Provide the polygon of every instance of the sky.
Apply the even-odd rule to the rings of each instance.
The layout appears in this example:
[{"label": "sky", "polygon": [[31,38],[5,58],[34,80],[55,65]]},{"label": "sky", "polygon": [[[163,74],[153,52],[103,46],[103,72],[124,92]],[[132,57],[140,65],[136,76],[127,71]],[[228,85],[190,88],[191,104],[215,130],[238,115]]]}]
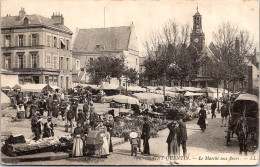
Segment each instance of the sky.
[{"label": "sky", "polygon": [[105,9],[105,27],[128,26],[133,22],[138,40],[138,45],[141,52],[143,51],[143,43],[148,37],[151,32],[159,29],[170,19],[175,21],[180,24],[190,24],[192,27],[192,16],[195,14],[197,5],[198,4],[199,11],[202,16],[203,31],[205,34],[206,44],[210,44],[212,40],[212,33],[218,26],[220,24],[228,21],[236,25],[241,29],[246,29],[254,36],[257,43],[259,39],[259,2],[256,0],[142,0],[138,1],[132,0],[108,0],[104,1],[98,0],[2,0],[1,5],[1,16],[5,16],[10,13],[12,17],[18,14],[21,7],[25,8],[26,14],[38,14],[49,18],[55,12],[60,12],[64,17],[64,21],[66,26],[76,33],[76,28],[97,28],[104,27],[104,7]]}]

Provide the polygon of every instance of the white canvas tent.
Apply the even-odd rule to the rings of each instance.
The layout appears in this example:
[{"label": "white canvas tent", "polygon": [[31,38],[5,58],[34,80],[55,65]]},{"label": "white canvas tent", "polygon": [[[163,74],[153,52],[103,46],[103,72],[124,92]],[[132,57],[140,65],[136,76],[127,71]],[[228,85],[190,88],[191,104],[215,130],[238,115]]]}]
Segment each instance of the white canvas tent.
[{"label": "white canvas tent", "polygon": [[149,93],[137,93],[133,94],[133,96],[134,97],[138,98],[141,103],[147,104],[162,103],[164,100],[164,96],[159,94]]},{"label": "white canvas tent", "polygon": [[112,84],[105,83],[101,85],[100,89],[105,90],[117,90],[118,86],[113,84]]},{"label": "white canvas tent", "polygon": [[178,87],[171,87],[173,88],[169,89],[169,91],[174,92],[181,92],[185,91],[185,90]]},{"label": "white canvas tent", "polygon": [[[133,86],[128,86],[127,89],[127,91],[136,92],[144,92],[147,90],[144,88],[139,87],[141,86],[131,85]],[[120,86],[116,89],[119,90],[126,90],[126,87]]]},{"label": "white canvas tent", "polygon": [[52,89],[49,85],[45,84],[27,84],[25,85],[20,85],[22,93],[23,92],[40,92],[44,89],[48,89],[46,90],[50,89],[50,90]]},{"label": "white canvas tent", "polygon": [[188,96],[205,96],[207,94],[203,93],[197,93],[191,92],[187,92],[183,95],[187,97]]},{"label": "white canvas tent", "polygon": [[201,92],[202,89],[201,88],[191,87],[182,87],[183,90],[191,92]]},{"label": "white canvas tent", "polygon": [[11,102],[10,98],[5,94],[1,91],[1,104],[10,104]]},{"label": "white canvas tent", "polygon": [[136,98],[128,96],[122,95],[116,95],[112,96],[106,96],[101,98],[101,102],[110,102],[114,101],[119,103],[128,104],[135,104],[139,105],[139,100]]}]

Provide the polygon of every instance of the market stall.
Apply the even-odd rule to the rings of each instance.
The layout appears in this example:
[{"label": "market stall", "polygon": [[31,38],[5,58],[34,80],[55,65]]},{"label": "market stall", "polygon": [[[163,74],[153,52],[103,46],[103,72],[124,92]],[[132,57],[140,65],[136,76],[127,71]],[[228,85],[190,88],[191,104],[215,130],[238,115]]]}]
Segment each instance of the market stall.
[{"label": "market stall", "polygon": [[10,107],[11,102],[10,98],[5,94],[1,91],[1,108],[2,110],[8,107],[9,105]]},{"label": "market stall", "polygon": [[45,84],[28,84],[24,85],[20,85],[21,89],[21,92],[39,92],[53,90],[49,85]]},{"label": "market stall", "polygon": [[122,95],[115,95],[113,96],[106,96],[101,98],[101,102],[111,102],[113,101],[124,104],[138,104],[139,106],[139,100],[136,98],[128,96]]},{"label": "market stall", "polygon": [[201,92],[202,90],[202,88],[190,87],[182,87],[183,90],[191,92]]},{"label": "market stall", "polygon": [[149,93],[134,93],[133,96],[134,97],[138,98],[141,104],[142,103],[146,104],[148,105],[158,103],[162,103],[164,100],[164,96],[159,94]]},{"label": "market stall", "polygon": [[184,92],[185,90],[178,87],[172,87],[172,88],[168,90],[171,92]]},{"label": "market stall", "polygon": [[62,89],[61,88],[57,86],[53,86],[55,85],[51,86],[50,86],[53,90],[57,91],[58,89],[58,91]]},{"label": "market stall", "polygon": [[206,96],[206,94],[204,93],[197,93],[191,92],[187,92],[183,95],[186,97],[199,96]]},{"label": "market stall", "polygon": [[[133,86],[128,86],[127,89],[127,91],[132,92],[144,92],[147,90],[144,88],[139,87],[141,86],[131,85]],[[126,90],[126,87],[120,86],[116,89],[119,90]]]}]

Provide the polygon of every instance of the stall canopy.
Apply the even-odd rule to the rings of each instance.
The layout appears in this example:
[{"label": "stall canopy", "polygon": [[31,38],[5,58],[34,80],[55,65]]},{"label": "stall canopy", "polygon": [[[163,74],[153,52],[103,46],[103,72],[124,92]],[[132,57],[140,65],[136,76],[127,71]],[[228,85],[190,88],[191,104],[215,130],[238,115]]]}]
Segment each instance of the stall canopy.
[{"label": "stall canopy", "polygon": [[52,90],[52,89],[49,85],[45,84],[27,84],[25,85],[20,85],[21,87],[21,91],[24,92],[42,92],[44,90]]},{"label": "stall canopy", "polygon": [[134,97],[138,98],[141,103],[147,104],[162,103],[164,100],[164,96],[159,94],[149,93],[134,93],[133,96]]},{"label": "stall canopy", "polygon": [[[169,87],[165,86],[165,90],[168,91],[173,88],[171,87]],[[158,86],[160,87],[156,87],[158,88],[156,89],[163,90],[163,86]]]},{"label": "stall canopy", "polygon": [[5,94],[1,91],[1,104],[10,104],[11,102],[10,98]]},{"label": "stall canopy", "polygon": [[205,96],[205,93],[197,93],[191,92],[187,92],[183,95],[186,96]]},{"label": "stall canopy", "polygon": [[83,88],[89,88],[97,90],[101,87],[100,86],[88,84],[80,84],[85,87]]},{"label": "stall canopy", "polygon": [[172,88],[168,90],[171,92],[181,92],[185,91],[185,90],[178,87],[172,87]]},{"label": "stall canopy", "polygon": [[111,84],[105,83],[101,85],[100,89],[105,90],[117,90],[118,86],[118,85]]},{"label": "stall canopy", "polygon": [[[206,87],[201,90],[199,91],[202,93],[217,93],[217,89],[212,87]],[[219,92],[220,92],[220,91],[219,90]]]},{"label": "stall canopy", "polygon": [[257,96],[250,94],[240,94],[235,101],[244,100],[253,101],[257,103],[258,105],[259,101],[259,100]]},{"label": "stall canopy", "polygon": [[12,88],[15,89],[21,89],[21,86],[17,84]]},{"label": "stall canopy", "polygon": [[61,89],[57,86],[49,86],[54,90],[56,90],[59,89],[57,90]]},{"label": "stall canopy", "polygon": [[191,92],[200,92],[203,90],[201,88],[191,87],[182,87],[183,90]]},{"label": "stall canopy", "polygon": [[136,98],[128,96],[122,95],[116,95],[112,96],[106,96],[101,98],[101,101],[104,102],[111,102],[113,101],[124,104],[135,104],[139,105],[139,100]]},{"label": "stall canopy", "polygon": [[180,93],[173,92],[167,91],[165,93],[166,97],[167,96],[179,98],[180,97]]},{"label": "stall canopy", "polygon": [[[144,88],[142,88],[139,86],[134,85],[136,86],[131,85],[133,86],[128,86],[127,89],[127,91],[136,92],[144,92],[147,90]],[[126,87],[120,86],[116,89],[119,90],[126,90]]]}]

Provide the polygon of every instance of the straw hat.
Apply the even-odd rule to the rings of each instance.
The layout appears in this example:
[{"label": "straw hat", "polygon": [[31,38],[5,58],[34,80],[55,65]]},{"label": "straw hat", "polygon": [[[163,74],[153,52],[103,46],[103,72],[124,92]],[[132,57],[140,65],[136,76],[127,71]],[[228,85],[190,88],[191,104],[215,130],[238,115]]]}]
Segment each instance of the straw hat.
[{"label": "straw hat", "polygon": [[138,133],[134,132],[132,132],[128,135],[131,136],[129,137],[133,139],[138,137]]}]

